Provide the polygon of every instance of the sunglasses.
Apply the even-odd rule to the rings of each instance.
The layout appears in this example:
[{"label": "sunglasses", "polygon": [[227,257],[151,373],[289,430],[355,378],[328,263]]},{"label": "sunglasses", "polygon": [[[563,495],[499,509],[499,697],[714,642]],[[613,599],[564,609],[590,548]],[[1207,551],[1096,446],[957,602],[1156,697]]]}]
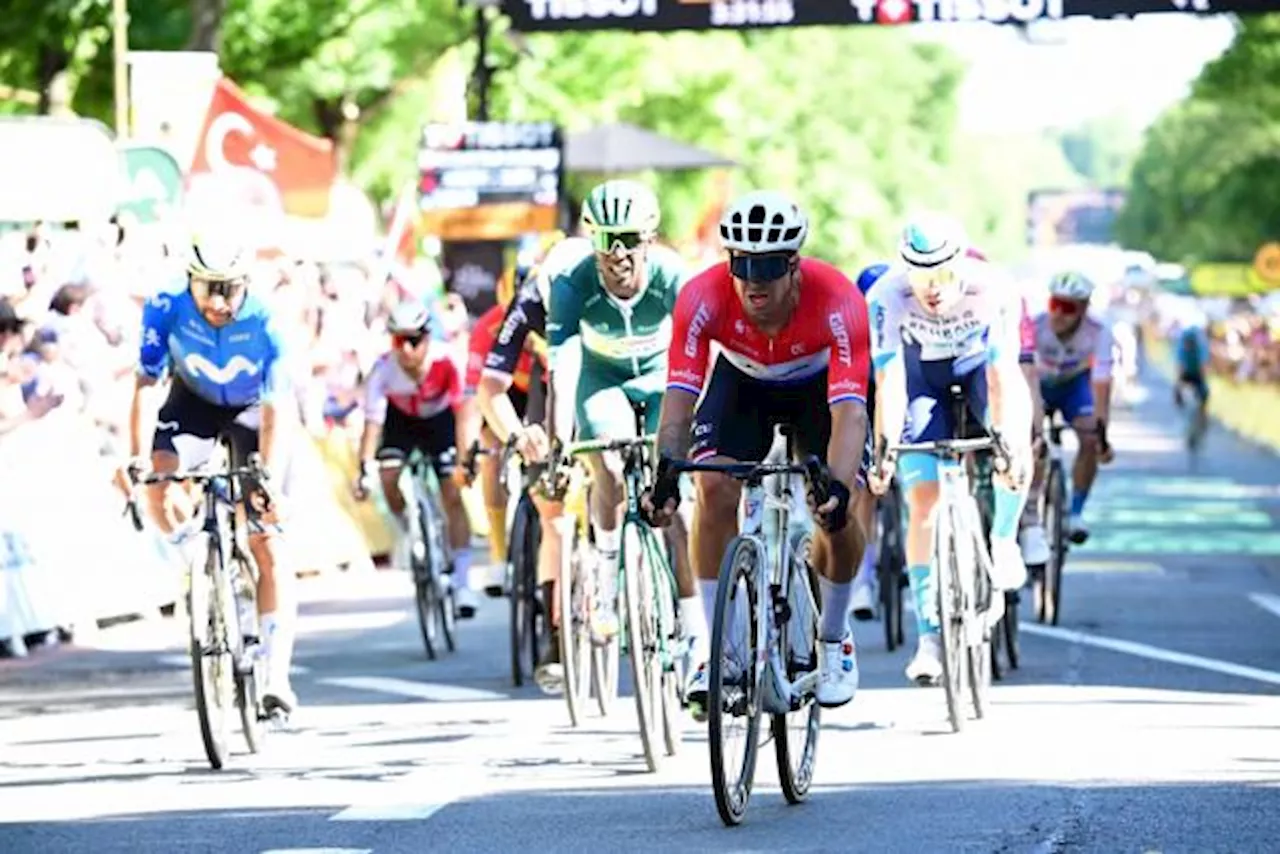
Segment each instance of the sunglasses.
[{"label": "sunglasses", "polygon": [[1051,297],[1048,302],[1048,307],[1051,312],[1059,313],[1067,315],[1074,315],[1081,312],[1084,308],[1084,304],[1071,300],[1058,297]]},{"label": "sunglasses", "polygon": [[416,349],[427,337],[426,331],[421,331],[413,334],[394,334],[392,337],[394,345],[397,349],[402,348],[406,345]]},{"label": "sunglasses", "polygon": [[946,288],[955,284],[958,278],[955,268],[949,265],[932,267],[908,268],[907,273],[908,282],[914,289]]},{"label": "sunglasses", "polygon": [[759,255],[747,254],[732,255],[729,262],[731,275],[736,279],[757,284],[771,283],[784,277],[791,271],[795,257],[794,253],[772,253]]},{"label": "sunglasses", "polygon": [[205,298],[213,296],[221,296],[227,299],[232,299],[238,296],[246,287],[246,280],[242,278],[228,280],[207,278],[198,276],[192,276],[191,284],[197,296]]},{"label": "sunglasses", "polygon": [[635,231],[615,231],[597,230],[591,234],[591,242],[596,252],[607,254],[611,253],[620,245],[623,250],[627,252],[633,251],[642,245],[646,239],[646,235]]}]

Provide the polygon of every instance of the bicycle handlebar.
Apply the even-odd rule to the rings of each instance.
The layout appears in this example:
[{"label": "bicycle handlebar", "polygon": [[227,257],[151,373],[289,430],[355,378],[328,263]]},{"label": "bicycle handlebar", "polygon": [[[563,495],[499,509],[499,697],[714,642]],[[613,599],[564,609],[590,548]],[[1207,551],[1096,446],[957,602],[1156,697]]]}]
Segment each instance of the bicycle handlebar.
[{"label": "bicycle handlebar", "polygon": [[267,470],[262,466],[260,454],[255,453],[250,455],[246,466],[205,471],[199,470],[183,470],[167,473],[148,472],[144,474],[138,465],[132,463],[126,470],[130,480],[134,485],[163,483],[186,482],[203,484],[215,479],[233,477],[267,477]]},{"label": "bicycle handlebar", "polygon": [[636,446],[652,444],[656,439],[656,434],[647,434],[642,436],[626,439],[596,440],[581,441],[570,443],[565,451],[565,456],[575,456],[590,453],[597,453],[609,451],[624,451]]},{"label": "bicycle handlebar", "polygon": [[736,462],[732,463],[710,463],[675,460],[670,461],[668,470],[674,473],[714,472],[723,474],[740,481],[755,482],[766,476],[798,474],[803,475],[818,504],[824,504],[830,497],[831,479],[829,469],[815,456],[811,455],[801,463]]}]

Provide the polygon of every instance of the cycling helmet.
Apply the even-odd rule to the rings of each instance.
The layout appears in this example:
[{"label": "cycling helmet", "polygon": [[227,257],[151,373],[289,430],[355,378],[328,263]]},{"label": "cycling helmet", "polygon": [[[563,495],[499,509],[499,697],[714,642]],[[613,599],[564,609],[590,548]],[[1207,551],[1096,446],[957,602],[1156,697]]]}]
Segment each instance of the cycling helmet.
[{"label": "cycling helmet", "polygon": [[229,238],[196,237],[192,239],[188,267],[188,274],[215,281],[229,281],[246,279],[249,275],[251,265],[254,261],[256,253],[241,243]]},{"label": "cycling helmet", "polygon": [[889,269],[889,264],[881,262],[867,266],[859,273],[856,282],[858,288],[864,296]]},{"label": "cycling helmet", "polygon": [[636,181],[619,179],[607,181],[593,188],[582,205],[581,219],[582,227],[590,233],[597,230],[620,231],[633,231],[645,234],[651,234],[657,231],[661,216],[657,198],[647,186]]},{"label": "cycling helmet", "polygon": [[947,263],[964,254],[968,242],[963,229],[957,221],[945,215],[930,213],[912,217],[903,229],[899,243],[899,255],[909,266],[919,268],[933,268]]},{"label": "cycling helmet", "polygon": [[1054,275],[1049,283],[1049,292],[1051,296],[1081,302],[1088,301],[1092,295],[1095,285],[1090,279],[1078,272],[1070,271]]},{"label": "cycling helmet", "polygon": [[721,241],[725,248],[734,251],[756,254],[783,252],[798,252],[807,237],[808,220],[798,206],[785,195],[777,191],[763,190],[748,193],[733,202],[722,214],[719,225]]},{"label": "cycling helmet", "polygon": [[391,334],[410,334],[424,332],[429,326],[429,313],[425,305],[419,302],[409,301],[398,304],[392,311],[388,319],[387,328]]}]

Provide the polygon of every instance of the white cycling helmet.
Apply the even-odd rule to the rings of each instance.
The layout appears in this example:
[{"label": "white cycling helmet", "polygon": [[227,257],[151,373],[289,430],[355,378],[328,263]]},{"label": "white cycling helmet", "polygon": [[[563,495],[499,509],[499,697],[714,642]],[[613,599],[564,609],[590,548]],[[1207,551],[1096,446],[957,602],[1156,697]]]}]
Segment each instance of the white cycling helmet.
[{"label": "white cycling helmet", "polygon": [[952,217],[936,213],[926,213],[911,217],[903,229],[899,241],[899,255],[908,266],[918,268],[931,268],[940,266],[963,256],[968,248],[968,241],[963,227]]},{"label": "white cycling helmet", "polygon": [[1095,286],[1093,282],[1083,274],[1072,271],[1055,274],[1049,282],[1049,292],[1051,296],[1081,302],[1088,301],[1094,292]]},{"label": "white cycling helmet", "polygon": [[806,240],[808,228],[807,217],[793,201],[780,192],[764,190],[749,192],[733,202],[722,214],[719,224],[720,237],[725,248],[734,251],[756,254],[783,252],[797,252]]},{"label": "white cycling helmet", "polygon": [[419,302],[407,301],[396,305],[388,318],[387,329],[392,334],[405,334],[420,333],[427,329],[429,322],[429,313],[425,305]]},{"label": "white cycling helmet", "polygon": [[189,274],[214,281],[230,281],[247,279],[256,256],[252,249],[236,240],[228,237],[196,237],[192,239],[187,269]]}]

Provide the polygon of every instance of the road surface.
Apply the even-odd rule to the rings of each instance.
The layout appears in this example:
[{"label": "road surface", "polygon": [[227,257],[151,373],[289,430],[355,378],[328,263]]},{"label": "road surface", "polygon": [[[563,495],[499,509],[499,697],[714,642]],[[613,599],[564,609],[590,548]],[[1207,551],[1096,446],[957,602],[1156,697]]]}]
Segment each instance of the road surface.
[{"label": "road surface", "polygon": [[486,600],[478,619],[464,626],[459,653],[435,663],[424,660],[404,576],[388,571],[308,582],[294,683],[306,706],[260,756],[239,755],[224,772],[209,771],[202,753],[180,641],[182,625],[159,619],[106,630],[84,646],[41,651],[24,660],[0,662],[0,849],[4,854],[142,852],[333,852],[678,851],[805,852],[1265,852],[1280,847],[1280,460],[1215,430],[1200,470],[1189,471],[1166,387],[1156,385],[1149,399],[1117,417],[1111,433],[1119,455],[1090,500],[1093,543],[1071,555],[1060,628],[1026,627],[1022,669],[994,688],[990,719],[949,735],[941,692],[904,685],[905,652],[885,653],[878,623],[858,626],[863,688],[852,705],[826,715],[813,794],[805,806],[785,806],[766,750],[746,823],[733,831],[720,826],[710,792],[705,735],[691,725],[681,755],[656,776],[645,772],[628,697],[609,718],[592,717],[579,730],[570,729],[562,701],[508,685],[504,602]]}]

